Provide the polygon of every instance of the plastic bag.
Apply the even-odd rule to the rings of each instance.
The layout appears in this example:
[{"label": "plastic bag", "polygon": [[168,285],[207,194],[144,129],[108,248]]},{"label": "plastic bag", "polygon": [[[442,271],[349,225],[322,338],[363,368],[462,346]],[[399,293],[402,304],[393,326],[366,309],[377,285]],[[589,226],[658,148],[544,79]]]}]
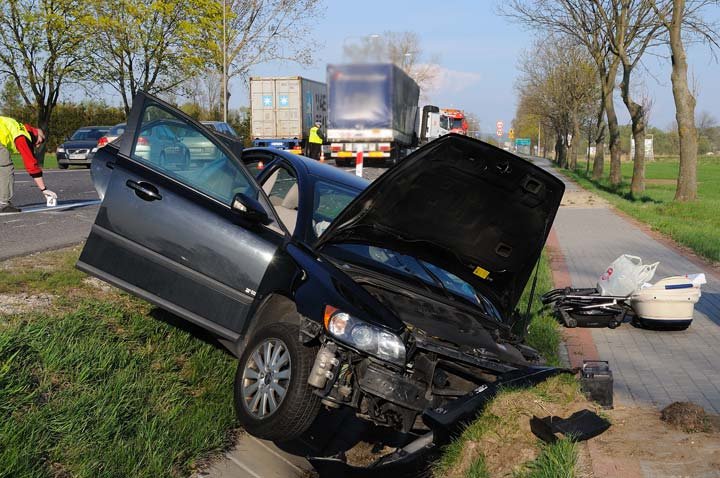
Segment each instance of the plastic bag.
[{"label": "plastic bag", "polygon": [[660,262],[644,266],[640,257],[624,254],[617,258],[606,270],[598,280],[597,287],[602,296],[616,296],[627,297],[652,279]]},{"label": "plastic bag", "polygon": [[697,273],[693,274],[687,274],[686,276],[691,282],[693,286],[693,287],[698,288],[707,283],[705,274],[703,273]]}]

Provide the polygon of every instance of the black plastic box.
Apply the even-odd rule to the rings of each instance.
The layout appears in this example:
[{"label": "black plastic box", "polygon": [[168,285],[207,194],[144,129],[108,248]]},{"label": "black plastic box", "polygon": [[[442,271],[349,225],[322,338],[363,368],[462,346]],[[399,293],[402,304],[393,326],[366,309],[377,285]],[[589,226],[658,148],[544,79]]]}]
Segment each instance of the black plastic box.
[{"label": "black plastic box", "polygon": [[607,361],[596,361],[584,360],[581,374],[581,389],[587,395],[589,399],[596,402],[606,409],[613,409],[613,377]]}]

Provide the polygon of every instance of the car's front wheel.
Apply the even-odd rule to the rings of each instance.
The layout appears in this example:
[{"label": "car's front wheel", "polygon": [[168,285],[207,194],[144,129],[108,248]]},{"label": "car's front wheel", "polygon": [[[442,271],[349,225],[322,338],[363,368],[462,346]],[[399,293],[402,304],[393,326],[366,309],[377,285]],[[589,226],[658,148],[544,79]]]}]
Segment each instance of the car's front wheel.
[{"label": "car's front wheel", "polygon": [[307,382],[318,348],[304,346],[298,341],[299,331],[297,326],[285,323],[276,323],[259,330],[249,342],[241,356],[235,380],[234,391],[236,413],[244,429],[256,437],[272,440],[290,440],[297,437],[307,430],[317,415],[320,405],[320,398],[314,394]]}]

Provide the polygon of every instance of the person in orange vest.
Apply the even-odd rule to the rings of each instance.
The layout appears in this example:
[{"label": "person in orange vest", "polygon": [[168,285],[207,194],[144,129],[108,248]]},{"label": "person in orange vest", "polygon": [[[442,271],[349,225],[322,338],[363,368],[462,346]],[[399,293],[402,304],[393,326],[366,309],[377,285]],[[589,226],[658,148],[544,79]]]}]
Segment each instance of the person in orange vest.
[{"label": "person in orange vest", "polygon": [[316,160],[320,160],[320,154],[322,149],[322,145],[324,140],[320,132],[320,128],[322,124],[320,122],[316,122],[314,126],[310,130],[308,140],[308,153],[309,157]]},{"label": "person in orange vest", "polygon": [[44,132],[40,128],[35,128],[28,124],[23,124],[12,118],[0,116],[0,213],[10,213],[21,212],[11,202],[14,192],[14,165],[11,158],[11,153],[20,153],[26,170],[42,193],[46,201],[50,199],[57,201],[57,194],[46,188],[43,177],[43,173],[33,152],[34,147],[41,144],[45,138]]}]

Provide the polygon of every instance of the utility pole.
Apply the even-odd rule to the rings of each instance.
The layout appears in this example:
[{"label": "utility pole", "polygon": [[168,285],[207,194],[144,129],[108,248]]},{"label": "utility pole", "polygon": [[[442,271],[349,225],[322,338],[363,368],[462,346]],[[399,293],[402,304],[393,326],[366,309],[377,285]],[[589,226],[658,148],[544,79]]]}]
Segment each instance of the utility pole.
[{"label": "utility pole", "polygon": [[227,81],[227,39],[226,0],[222,0],[222,6],[223,10],[222,14],[223,22],[223,30],[222,53],[223,58],[222,85],[222,89],[223,99],[222,103],[223,107],[223,121],[227,122],[228,107],[227,102],[228,98],[227,91],[228,86]]},{"label": "utility pole", "polygon": [[538,125],[537,145],[537,155],[539,158],[540,154],[540,138],[541,126],[541,122],[539,122]]}]

